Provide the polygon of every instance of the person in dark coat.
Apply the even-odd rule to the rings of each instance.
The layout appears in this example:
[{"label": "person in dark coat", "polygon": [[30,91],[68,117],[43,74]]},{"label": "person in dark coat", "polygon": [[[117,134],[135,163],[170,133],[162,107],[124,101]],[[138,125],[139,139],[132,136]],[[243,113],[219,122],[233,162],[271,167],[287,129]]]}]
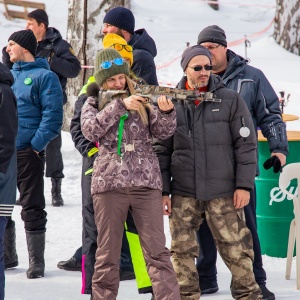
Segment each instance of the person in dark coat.
[{"label": "person in dark coat", "polygon": [[[197,42],[207,48],[212,53],[212,62],[213,68],[212,72],[220,76],[227,87],[238,92],[245,102],[251,114],[252,120],[255,128],[260,128],[263,134],[268,140],[271,156],[275,156],[280,160],[281,166],[285,165],[288,152],[288,144],[286,134],[286,126],[282,119],[281,114],[278,97],[271,85],[262,71],[249,65],[249,61],[238,55],[227,48],[227,42],[224,30],[216,25],[205,27],[199,34]],[[201,258],[198,259],[197,265],[202,293],[215,293],[218,289],[217,280],[216,259],[217,255],[216,251],[210,230],[205,221],[199,232],[199,239],[201,247]],[[250,203],[245,208],[246,223],[251,232],[253,238],[254,254],[254,258],[253,267],[256,281],[259,285],[262,291],[263,299],[270,300],[275,300],[275,295],[266,288],[266,273],[263,267],[262,257],[256,222],[256,199],[255,188],[251,192]]]},{"label": "person in dark coat", "polygon": [[4,249],[3,245],[5,240],[4,235],[9,233],[9,239],[15,239],[15,227],[11,225],[10,230],[6,230],[7,219],[11,219],[11,217],[16,199],[17,170],[16,147],[16,140],[18,125],[16,99],[11,87],[14,81],[13,77],[9,69],[0,62],[0,300],[4,300],[5,289],[4,258]]},{"label": "person in dark coat", "polygon": [[[71,45],[63,39],[59,31],[53,27],[48,27],[48,16],[45,11],[40,8],[29,13],[27,19],[27,24],[26,29],[31,29],[34,33],[38,42],[36,55],[47,58],[51,70],[57,74],[63,91],[63,104],[66,104],[67,100],[66,90],[67,78],[76,78],[81,70],[81,66],[79,61],[76,57]],[[51,192],[52,194],[52,206],[62,206],[64,203],[61,194],[61,183],[64,176],[63,171],[63,161],[61,151],[62,139],[60,134],[48,144],[46,148],[46,169],[45,176],[51,178],[52,186]]]},{"label": "person in dark coat", "polygon": [[165,214],[170,216],[171,248],[172,261],[180,287],[182,299],[200,299],[199,279],[194,261],[199,256],[199,246],[196,234],[205,216],[210,227],[219,253],[232,275],[231,292],[234,299],[262,299],[259,287],[255,281],[252,267],[253,257],[252,241],[251,234],[245,223],[244,214],[244,207],[248,204],[256,172],[256,133],[252,123],[251,117],[246,105],[239,95],[234,91],[226,88],[219,77],[211,74],[211,53],[201,45],[196,45],[186,49],[182,56],[181,65],[183,70],[186,74],[182,79],[178,87],[182,89],[197,90],[204,93],[202,100],[188,101],[174,100],[177,117],[177,127],[173,136],[167,140],[154,140],[154,149],[159,158],[163,181],[163,203],[166,208]]},{"label": "person in dark coat", "polygon": [[17,99],[18,115],[18,132],[16,141],[17,155],[17,185],[20,195],[20,203],[22,207],[21,217],[24,222],[29,258],[29,267],[26,273],[29,279],[43,277],[45,266],[44,258],[46,225],[47,221],[45,208],[44,185],[44,176],[45,148],[49,142],[59,134],[62,126],[63,108],[63,94],[57,75],[51,71],[46,58],[39,57],[35,58],[35,55],[37,43],[36,38],[31,30],[22,30],[13,33],[9,38],[6,50],[10,56],[10,60],[14,63],[11,71],[14,78],[14,83],[12,89]]},{"label": "person in dark coat", "polygon": [[131,68],[132,72],[138,77],[144,79],[145,82],[151,85],[158,85],[156,70],[154,59],[157,54],[156,44],[152,38],[148,34],[145,29],[140,29],[135,31],[135,19],[133,13],[129,9],[122,7],[115,7],[108,11],[103,20],[103,26],[102,31],[103,35],[110,33],[114,33],[119,35],[127,41],[127,43],[133,47],[133,64]]}]

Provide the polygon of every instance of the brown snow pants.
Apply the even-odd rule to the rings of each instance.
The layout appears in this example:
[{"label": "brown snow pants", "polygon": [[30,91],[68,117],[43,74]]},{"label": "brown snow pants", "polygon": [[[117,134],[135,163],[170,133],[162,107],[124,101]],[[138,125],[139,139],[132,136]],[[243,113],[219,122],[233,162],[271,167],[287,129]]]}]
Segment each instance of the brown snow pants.
[{"label": "brown snow pants", "polygon": [[115,300],[118,294],[119,282],[119,262],[124,226],[128,211],[130,209],[135,222],[146,263],[147,270],[152,283],[154,296],[155,300],[180,300],[179,286],[170,259],[170,252],[165,246],[165,242],[162,201],[161,191],[142,187],[133,187],[131,188],[124,188],[98,194],[93,196],[95,219],[98,233],[97,242],[96,261],[94,269],[94,274],[92,282],[92,292],[94,300]]}]

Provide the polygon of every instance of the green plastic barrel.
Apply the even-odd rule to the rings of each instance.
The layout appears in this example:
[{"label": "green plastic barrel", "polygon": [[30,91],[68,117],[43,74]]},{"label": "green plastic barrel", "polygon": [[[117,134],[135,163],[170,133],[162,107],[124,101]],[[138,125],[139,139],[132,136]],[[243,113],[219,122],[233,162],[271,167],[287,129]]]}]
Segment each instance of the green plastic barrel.
[{"label": "green plastic barrel", "polygon": [[[263,167],[263,163],[270,157],[270,152],[268,143],[259,132],[258,143],[259,161],[260,175],[255,178],[257,199],[257,224],[262,253],[272,257],[286,257],[290,224],[294,217],[293,210],[293,202],[291,198],[282,193],[278,185],[279,173],[275,174],[272,168],[266,171]],[[287,164],[295,162],[300,162],[300,131],[288,131],[287,133],[289,146],[289,155],[287,158]],[[288,190],[293,194],[297,194],[297,180],[292,180]]]}]

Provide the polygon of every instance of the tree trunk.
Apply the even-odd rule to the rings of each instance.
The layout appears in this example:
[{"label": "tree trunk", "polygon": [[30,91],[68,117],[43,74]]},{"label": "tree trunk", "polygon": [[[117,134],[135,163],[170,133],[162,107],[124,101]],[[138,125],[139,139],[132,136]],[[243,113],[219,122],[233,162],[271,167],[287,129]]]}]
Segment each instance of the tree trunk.
[{"label": "tree trunk", "polygon": [[285,0],[276,0],[277,5],[275,18],[274,29],[274,37],[277,43],[287,50],[297,55],[300,55],[300,0],[291,0],[287,1]]},{"label": "tree trunk", "polygon": [[[96,52],[102,48],[102,31],[103,19],[107,11],[113,7],[120,6],[124,6],[129,7],[129,0],[96,0],[92,1],[84,0],[68,0],[68,7],[69,9],[68,20],[67,39],[73,47],[75,54],[81,63],[82,66],[93,66]],[[67,91],[68,101],[64,109],[64,121],[63,130],[69,131],[70,122],[74,112],[74,105],[77,99],[79,93],[82,87],[93,73],[93,68],[89,68],[83,67],[78,77],[72,79],[68,79]]]}]

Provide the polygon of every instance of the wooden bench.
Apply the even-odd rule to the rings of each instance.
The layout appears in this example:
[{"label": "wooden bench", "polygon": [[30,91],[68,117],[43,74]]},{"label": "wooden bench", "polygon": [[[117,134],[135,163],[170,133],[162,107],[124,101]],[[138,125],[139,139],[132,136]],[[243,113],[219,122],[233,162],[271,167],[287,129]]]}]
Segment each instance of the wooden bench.
[{"label": "wooden bench", "polygon": [[[29,12],[28,10],[29,8],[36,9],[41,9],[45,10],[45,4],[40,2],[29,1],[17,0],[1,0],[1,1],[4,5],[5,10],[4,14],[7,19],[19,18],[23,19],[27,19],[27,16]],[[23,11],[21,10],[16,10],[16,7],[23,7]],[[11,7],[15,9],[13,9],[9,8]]]}]

